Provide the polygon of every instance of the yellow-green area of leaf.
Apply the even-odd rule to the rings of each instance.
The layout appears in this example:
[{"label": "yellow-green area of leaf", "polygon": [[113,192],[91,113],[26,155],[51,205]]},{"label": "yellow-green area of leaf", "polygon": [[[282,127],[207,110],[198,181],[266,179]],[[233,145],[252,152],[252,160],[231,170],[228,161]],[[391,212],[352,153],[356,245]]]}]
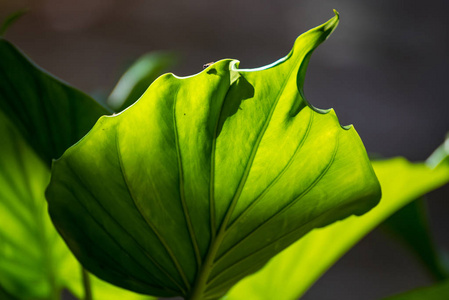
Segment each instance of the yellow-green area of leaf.
[{"label": "yellow-green area of leaf", "polygon": [[169,74],[162,76],[153,83],[137,103],[116,116],[102,117],[88,134],[54,163],[51,182],[46,194],[52,219],[73,252],[86,268],[105,280],[134,291],[160,296],[183,296],[189,299],[214,299],[223,295],[236,282],[259,269],[273,256],[314,228],[324,226],[353,214],[363,214],[379,202],[380,188],[360,138],[352,126],[341,127],[333,110],[322,111],[314,108],[305,100],[302,90],[307,65],[313,50],[328,37],[338,24],[337,16],[300,36],[286,57],[266,67],[255,69],[240,69],[236,60],[221,60],[194,76],[182,78]]},{"label": "yellow-green area of leaf", "polygon": [[245,299],[262,300],[267,299],[290,300],[297,299],[334,263],[346,252],[364,236],[396,211],[417,198],[449,182],[449,164],[440,164],[435,170],[422,163],[411,163],[403,158],[394,158],[389,160],[374,161],[373,166],[382,188],[382,198],[379,204],[369,212],[361,216],[353,216],[320,229],[316,229],[275,257],[259,272],[244,279],[235,286],[224,299],[229,300],[241,300]]},{"label": "yellow-green area of leaf", "polygon": [[[44,197],[44,191],[50,179],[50,170],[24,141],[20,134],[0,111],[0,135],[2,142],[0,149],[0,299],[19,299],[24,300],[49,299],[53,300],[60,299],[60,292],[64,289],[68,289],[81,298],[84,292],[81,279],[81,267],[69,250],[53,226],[47,211],[47,204]],[[93,300],[115,299],[140,300],[152,298],[135,294],[118,288],[92,277]]]}]

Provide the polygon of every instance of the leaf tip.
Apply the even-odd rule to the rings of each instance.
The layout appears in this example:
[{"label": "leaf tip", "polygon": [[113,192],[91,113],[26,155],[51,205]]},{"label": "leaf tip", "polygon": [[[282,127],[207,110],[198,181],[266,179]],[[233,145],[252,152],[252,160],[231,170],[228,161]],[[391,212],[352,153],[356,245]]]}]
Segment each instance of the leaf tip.
[{"label": "leaf tip", "polygon": [[339,12],[335,9],[333,9],[333,11],[335,15],[335,16],[339,18]]},{"label": "leaf tip", "polygon": [[339,12],[337,10],[333,9],[335,16],[325,23],[323,27],[323,32],[327,33],[326,34],[326,38],[329,37],[336,28],[338,26],[340,18]]},{"label": "leaf tip", "polygon": [[23,8],[13,13],[6,17],[6,18],[0,25],[0,37],[2,37],[6,32],[8,28],[12,25],[20,18],[27,13],[28,13],[29,9],[27,8]]}]

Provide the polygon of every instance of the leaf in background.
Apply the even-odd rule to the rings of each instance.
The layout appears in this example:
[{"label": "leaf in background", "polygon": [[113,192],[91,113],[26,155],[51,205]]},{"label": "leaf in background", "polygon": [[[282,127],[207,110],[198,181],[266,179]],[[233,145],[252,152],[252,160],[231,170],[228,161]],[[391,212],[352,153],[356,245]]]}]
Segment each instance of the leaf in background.
[{"label": "leaf in background", "polygon": [[383,223],[381,228],[391,234],[400,241],[421,260],[428,269],[435,279],[440,280],[447,279],[449,275],[448,267],[445,261],[438,251],[433,240],[430,228],[428,213],[426,204],[424,199],[417,199],[404,207],[390,217]]},{"label": "leaf in background", "polygon": [[18,50],[11,44],[0,37],[0,108],[18,129],[27,141],[49,167],[52,159],[60,157],[65,150],[75,143],[89,131],[99,117],[110,112],[88,96],[51,76],[34,65]]},{"label": "leaf in background", "polygon": [[146,54],[141,57],[124,73],[111,93],[107,101],[108,106],[112,108],[115,111],[121,111],[123,110],[138,100],[153,81],[169,68],[173,66],[176,61],[176,55],[171,53],[156,52],[152,53]]},{"label": "leaf in background", "polygon": [[426,161],[426,164],[431,167],[435,167],[442,164],[449,164],[449,132],[446,136],[445,142],[436,149],[430,156]]},{"label": "leaf in background", "polygon": [[[24,141],[20,135],[0,111],[0,135],[2,139],[2,145],[0,149],[0,299],[8,299],[2,292],[11,294],[20,299],[58,299],[57,296],[63,288],[68,288],[77,295],[83,295],[81,276],[81,267],[58,234],[52,224],[47,211],[47,204],[44,197],[44,191],[49,181],[50,173],[47,166],[37,156]],[[108,299],[126,300],[151,299],[112,286],[93,278],[92,287],[95,298],[99,300]]]},{"label": "leaf in background", "polygon": [[449,182],[449,164],[441,165],[435,169],[431,169],[423,163],[411,163],[401,157],[387,160],[374,161],[373,166],[382,188],[382,199],[378,205],[365,215],[357,217],[353,216],[320,229],[316,229],[274,258],[259,272],[242,280],[231,290],[225,299],[230,300],[251,299],[255,300],[270,299],[297,299],[333,264],[346,252],[364,236],[400,208],[417,198]]},{"label": "leaf in background", "polygon": [[360,138],[352,126],[342,128],[333,111],[320,111],[310,106],[301,95],[306,67],[313,49],[326,39],[339,22],[337,15],[326,23],[300,36],[289,55],[267,67],[251,70],[236,69],[238,62],[224,59],[195,76],[180,78],[168,73],[155,81],[137,103],[117,116],[101,118],[90,133],[54,163],[51,182],[47,191],[50,213],[54,222],[74,253],[87,268],[102,278],[131,290],[161,296],[183,295],[193,299],[213,299],[224,294],[238,280],[262,267],[268,259],[311,230],[354,214],[362,214],[377,204],[380,197],[380,188]]},{"label": "leaf in background", "polygon": [[385,298],[384,300],[447,300],[449,293],[449,279],[438,284],[428,287],[418,289],[414,290],[401,294],[390,297]]},{"label": "leaf in background", "polygon": [[20,18],[29,11],[27,10],[29,9],[21,9],[11,14],[4,20],[0,26],[0,37],[4,35],[9,27],[13,24]]}]

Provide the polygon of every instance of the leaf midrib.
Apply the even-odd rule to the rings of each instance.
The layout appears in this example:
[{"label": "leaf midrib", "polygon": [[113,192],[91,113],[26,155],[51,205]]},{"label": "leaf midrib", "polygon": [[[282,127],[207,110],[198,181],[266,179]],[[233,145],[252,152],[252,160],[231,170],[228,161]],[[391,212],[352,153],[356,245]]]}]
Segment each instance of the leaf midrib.
[{"label": "leaf midrib", "polygon": [[[192,292],[189,296],[189,300],[201,299],[207,287],[207,283],[215,262],[216,255],[223,241],[227,225],[246,182],[260,144],[266,132],[278,103],[297,65],[300,67],[301,63],[297,63],[301,57],[300,55],[297,60],[293,63],[291,68],[276,97],[266,121],[253,147],[246,167],[233,198],[226,212],[217,235],[213,241],[212,239],[202,267],[199,271],[193,287]],[[221,114],[218,117],[220,120]]]}]

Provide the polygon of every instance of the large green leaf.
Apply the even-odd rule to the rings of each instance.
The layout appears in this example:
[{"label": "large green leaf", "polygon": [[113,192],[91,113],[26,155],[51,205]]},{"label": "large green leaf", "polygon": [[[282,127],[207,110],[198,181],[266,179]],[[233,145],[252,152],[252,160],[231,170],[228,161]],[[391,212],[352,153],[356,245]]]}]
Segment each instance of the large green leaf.
[{"label": "large green leaf", "polygon": [[383,300],[447,300],[449,293],[449,280],[440,283],[432,286],[418,289],[407,292],[401,294],[386,298]]},{"label": "large green leaf", "polygon": [[11,120],[20,132],[46,163],[50,165],[53,158],[59,157],[69,147],[75,143],[90,130],[96,121],[101,115],[108,114],[108,110],[101,106],[87,95],[65,84],[46,73],[32,63],[17,49],[4,39],[0,38],[0,107]]},{"label": "large green leaf", "polygon": [[[0,299],[6,299],[9,294],[23,300],[28,299],[58,299],[59,292],[64,288],[69,288],[75,295],[82,296],[83,292],[81,277],[81,267],[58,234],[52,224],[47,211],[47,204],[44,197],[44,192],[50,177],[49,169],[24,141],[21,136],[0,111],[0,135],[2,142],[0,149]],[[140,300],[149,298],[126,291],[112,286],[92,277],[92,286],[94,299],[115,299]]]},{"label": "large green leaf", "polygon": [[347,251],[365,235],[403,206],[417,198],[449,182],[449,164],[442,164],[434,170],[422,163],[411,163],[401,157],[387,160],[373,162],[373,166],[382,188],[383,195],[379,205],[364,215],[358,217],[354,216],[320,229],[316,229],[275,257],[259,272],[242,280],[230,291],[226,298],[230,300],[249,299],[257,300],[268,299],[296,299],[300,296],[334,263]]},{"label": "large green leaf", "polygon": [[108,98],[106,103],[115,111],[120,111],[126,108],[138,100],[153,81],[176,62],[176,57],[173,53],[153,52],[141,56],[122,76]]},{"label": "large green leaf", "polygon": [[80,261],[95,274],[115,284],[135,291],[161,296],[183,295],[193,299],[213,299],[222,295],[241,278],[259,269],[274,255],[313,229],[354,214],[363,214],[377,203],[380,197],[380,187],[359,137],[352,126],[342,128],[333,111],[321,111],[309,106],[302,94],[305,71],[313,49],[326,39],[339,22],[337,15],[326,23],[300,36],[288,56],[268,66],[252,70],[238,69],[238,61],[222,60],[195,76],[179,78],[171,74],[164,75],[154,82],[138,102],[119,115],[101,118],[90,133],[54,163],[51,182],[47,191],[50,213],[59,231]]}]

